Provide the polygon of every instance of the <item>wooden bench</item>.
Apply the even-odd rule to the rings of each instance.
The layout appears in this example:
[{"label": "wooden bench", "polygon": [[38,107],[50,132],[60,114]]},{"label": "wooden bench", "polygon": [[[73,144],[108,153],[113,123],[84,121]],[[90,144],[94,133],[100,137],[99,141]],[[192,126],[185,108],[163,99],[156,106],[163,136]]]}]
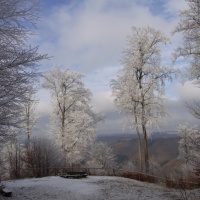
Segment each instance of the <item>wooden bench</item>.
[{"label": "wooden bench", "polygon": [[68,178],[78,178],[76,179],[82,178],[86,178],[87,176],[88,175],[84,172],[67,172],[66,174],[62,175],[61,176],[61,177]]},{"label": "wooden bench", "polygon": [[12,194],[12,193],[9,189],[5,188],[1,190],[2,195],[6,196],[7,197],[11,196]]},{"label": "wooden bench", "polygon": [[82,176],[78,174],[74,175],[70,175],[66,174],[62,177],[67,178],[76,178],[77,179],[82,178]]}]

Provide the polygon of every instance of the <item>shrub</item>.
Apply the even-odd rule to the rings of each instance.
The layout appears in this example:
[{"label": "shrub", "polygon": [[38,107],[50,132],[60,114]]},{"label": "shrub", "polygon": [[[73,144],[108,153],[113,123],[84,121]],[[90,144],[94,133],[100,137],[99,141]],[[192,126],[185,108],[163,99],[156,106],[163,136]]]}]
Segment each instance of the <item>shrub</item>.
[{"label": "shrub", "polygon": [[149,175],[135,172],[124,172],[121,174],[121,178],[122,177],[138,180],[144,182],[154,183],[158,182],[158,179],[154,176]]}]

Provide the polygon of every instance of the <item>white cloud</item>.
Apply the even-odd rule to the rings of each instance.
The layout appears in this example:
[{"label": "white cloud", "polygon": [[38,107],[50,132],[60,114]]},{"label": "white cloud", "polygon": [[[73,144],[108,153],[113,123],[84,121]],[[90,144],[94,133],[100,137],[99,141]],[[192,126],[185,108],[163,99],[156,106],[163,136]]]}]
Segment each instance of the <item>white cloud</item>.
[{"label": "white cloud", "polygon": [[115,106],[114,105],[114,98],[111,93],[112,92],[108,91],[106,92],[101,92],[95,95],[94,96],[92,102],[93,107],[94,105],[94,110],[97,112],[104,112],[102,113],[109,112],[115,112],[116,110]]},{"label": "white cloud", "polygon": [[179,99],[179,100],[183,101],[187,101],[196,100],[200,99],[200,88],[196,87],[190,82],[189,81],[184,84],[180,84],[180,83],[176,85],[175,90]]},{"label": "white cloud", "polygon": [[187,1],[183,0],[168,0],[165,5],[166,7],[166,11],[175,14],[173,15],[178,15],[178,14],[180,10],[184,10],[188,9],[188,5]]},{"label": "white cloud", "polygon": [[48,91],[43,89],[40,89],[38,93],[37,94],[39,101],[39,105],[38,103],[37,110],[39,114],[40,112],[40,115],[50,115],[52,107],[51,104],[51,97]]},{"label": "white cloud", "polygon": [[89,73],[85,74],[85,78],[83,80],[87,89],[88,88],[93,92],[94,96],[96,93],[109,91],[111,90],[110,83],[112,79],[116,78],[117,73],[120,68],[119,66],[110,66],[103,68],[95,69]]},{"label": "white cloud", "polygon": [[[120,66],[120,61],[121,53],[126,44],[126,38],[131,32],[131,26],[150,26],[160,30],[170,37],[172,30],[178,22],[177,14],[178,10],[187,8],[187,3],[183,0],[176,0],[160,1],[164,6],[163,14],[155,15],[152,11],[149,6],[154,1],[141,0],[143,1],[129,0],[86,0],[84,1],[72,1],[72,4],[57,6],[43,18],[39,25],[38,36],[34,38],[34,42],[40,44],[40,52],[47,53],[54,58],[46,62],[43,66],[51,66],[55,64],[59,64],[66,67],[70,66],[79,72],[83,73],[86,77],[83,79],[87,88],[91,89],[94,94],[92,102],[95,111],[105,113],[107,120],[104,124],[98,126],[100,132],[119,132],[123,131],[123,125],[122,118],[118,113],[114,105],[113,98],[111,95],[110,80],[116,76],[116,73]],[[172,121],[171,117],[167,120],[170,124],[178,124],[184,116],[180,114],[183,112],[186,120],[189,116],[188,112],[184,110],[184,105],[181,104],[181,100],[193,97],[198,98],[199,91],[187,82],[184,86],[178,85],[172,85],[173,89],[167,89],[174,94],[168,96],[172,99],[176,99],[180,101],[170,101],[169,106],[175,117]],[[39,95],[41,99],[39,110],[45,114],[50,113],[50,97],[46,92],[42,91]],[[172,37],[172,44],[164,49],[164,58],[169,57],[171,52],[174,48],[181,40],[180,34]],[[174,16],[168,19],[165,15]],[[168,123],[165,128],[170,125]]]},{"label": "white cloud", "polygon": [[122,49],[126,44],[126,36],[130,34],[132,26],[151,26],[159,29],[169,35],[171,29],[174,24],[158,16],[154,16],[149,10],[148,8],[138,4],[134,1],[93,1],[87,0],[76,9],[72,6],[68,5],[56,8],[49,16],[45,16],[39,27],[40,46],[44,52],[47,52],[54,57],[51,59],[53,63],[59,63],[67,65],[78,66],[80,71],[90,71],[101,67],[101,68],[118,64]]},{"label": "white cloud", "polygon": [[[200,89],[193,86],[191,82],[186,82],[184,85],[179,83],[175,85],[170,85],[174,88],[171,88],[171,93],[173,93],[173,98],[169,97],[166,105],[169,111],[169,116],[162,120],[163,121],[160,125],[160,129],[153,129],[153,131],[176,131],[179,124],[183,124],[187,122],[192,125],[196,125],[199,124],[199,120],[195,118],[191,115],[186,107],[185,102],[190,102],[194,99],[199,100],[200,98]],[[98,133],[117,133],[130,132],[130,130],[124,125],[123,116],[120,115],[116,108],[114,104],[114,98],[111,93],[112,92],[106,91],[108,92],[102,92],[94,96],[93,103],[94,107],[98,109],[95,111],[104,111],[106,118],[105,124],[98,124]]]}]

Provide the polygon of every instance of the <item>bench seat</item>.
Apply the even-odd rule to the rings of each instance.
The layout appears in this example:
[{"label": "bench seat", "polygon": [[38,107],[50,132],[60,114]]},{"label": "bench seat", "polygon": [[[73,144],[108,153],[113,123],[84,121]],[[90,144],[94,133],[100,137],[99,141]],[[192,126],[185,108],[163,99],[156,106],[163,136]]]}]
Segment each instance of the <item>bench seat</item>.
[{"label": "bench seat", "polygon": [[12,195],[12,193],[9,189],[5,188],[4,187],[1,191],[2,195],[6,196],[7,197]]},{"label": "bench seat", "polygon": [[81,178],[86,178],[87,176],[88,175],[84,172],[67,172],[66,174],[62,175],[61,176],[61,177],[68,178],[78,178],[76,179]]}]

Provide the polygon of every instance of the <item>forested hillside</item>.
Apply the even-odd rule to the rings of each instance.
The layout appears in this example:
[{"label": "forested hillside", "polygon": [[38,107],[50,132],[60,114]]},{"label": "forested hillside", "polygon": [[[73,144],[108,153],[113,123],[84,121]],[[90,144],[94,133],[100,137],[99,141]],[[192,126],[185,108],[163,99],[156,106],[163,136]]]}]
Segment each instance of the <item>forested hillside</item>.
[{"label": "forested hillside", "polygon": [[[169,162],[177,158],[178,154],[178,143],[180,139],[178,135],[162,134],[156,133],[151,136],[153,137],[148,140],[150,158],[157,162],[162,166],[163,166]],[[97,140],[108,143],[113,149],[114,154],[118,157],[117,158],[118,163],[121,163],[125,161],[130,159],[133,160],[137,160],[138,151],[137,140],[135,136],[131,134],[119,134],[117,135],[105,135],[99,136],[98,135]]]}]

